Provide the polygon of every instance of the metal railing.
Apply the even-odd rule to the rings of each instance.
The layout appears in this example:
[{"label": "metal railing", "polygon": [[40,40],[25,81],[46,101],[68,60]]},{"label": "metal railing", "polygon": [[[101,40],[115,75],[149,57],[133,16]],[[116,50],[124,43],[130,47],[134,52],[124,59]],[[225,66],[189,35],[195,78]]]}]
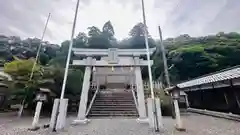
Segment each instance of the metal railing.
[{"label": "metal railing", "polygon": [[90,111],[96,97],[99,91],[99,85],[97,85],[96,88],[96,90],[90,103],[86,112],[86,117],[88,115]]},{"label": "metal railing", "polygon": [[131,85],[131,89],[133,96],[134,100],[138,113],[139,113],[138,105],[137,98],[136,94],[134,90],[135,90],[134,87],[134,85]]}]

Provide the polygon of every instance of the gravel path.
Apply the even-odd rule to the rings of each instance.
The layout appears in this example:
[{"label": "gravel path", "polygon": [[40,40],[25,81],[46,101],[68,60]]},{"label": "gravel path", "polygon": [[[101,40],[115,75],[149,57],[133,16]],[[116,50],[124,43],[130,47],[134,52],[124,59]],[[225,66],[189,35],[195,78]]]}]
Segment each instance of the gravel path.
[{"label": "gravel path", "polygon": [[[0,128],[0,135],[154,135],[154,133],[149,129],[147,124],[138,124],[135,119],[123,119],[119,118],[111,119],[92,119],[90,123],[86,125],[70,126],[69,124],[74,118],[68,118],[68,126],[65,131],[57,133],[53,133],[46,129],[42,129],[35,132],[31,132],[26,130],[31,124],[31,118],[27,118],[20,120],[14,120],[1,125]],[[174,130],[174,120],[168,117],[164,117],[164,131],[156,135],[240,135],[240,123],[232,121],[206,116],[195,114],[188,115],[182,116],[184,125],[188,131],[184,132],[178,132]],[[39,123],[46,123],[49,119],[44,119]],[[0,117],[0,121],[2,120]]]}]

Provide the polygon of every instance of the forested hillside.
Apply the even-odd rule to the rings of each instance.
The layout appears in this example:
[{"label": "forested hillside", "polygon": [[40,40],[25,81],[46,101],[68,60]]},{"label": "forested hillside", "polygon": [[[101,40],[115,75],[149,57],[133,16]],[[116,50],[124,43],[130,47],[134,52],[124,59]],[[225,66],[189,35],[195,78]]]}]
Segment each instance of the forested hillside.
[{"label": "forested hillside", "polygon": [[168,51],[168,58],[169,64],[174,66],[170,69],[172,80],[176,82],[189,79],[213,72],[240,64],[240,34],[234,32],[226,33],[221,32],[214,35],[199,37],[191,37],[188,35],[182,35],[176,38],[170,39],[165,40],[165,45]]},{"label": "forested hillside", "polygon": [[[13,76],[14,80],[14,92],[22,90],[18,100],[22,100],[25,94],[29,97],[29,103],[33,99],[36,89],[43,86],[48,87],[52,90],[55,96],[59,96],[62,84],[65,62],[68,50],[69,40],[65,40],[59,45],[52,44],[47,41],[42,42],[42,45],[40,59],[37,66],[39,67],[34,73],[33,81],[29,82],[28,80],[33,62],[32,58],[36,57],[37,48],[41,42],[40,39],[35,38],[21,39],[20,37],[12,36],[8,37],[1,34],[0,39],[0,59],[2,67],[5,63],[4,71]],[[175,38],[169,38],[163,41],[166,48],[169,69],[172,83],[177,83],[177,82],[189,79],[222,69],[240,64],[240,34],[234,32],[230,33],[225,33],[221,32],[215,35],[199,37],[192,37],[188,35],[181,35]],[[88,33],[79,32],[74,41],[73,46],[80,48],[97,48],[104,49],[112,47],[123,48],[145,48],[143,24],[141,23],[136,24],[129,32],[129,36],[125,39],[121,41],[117,40],[115,36],[114,27],[108,20],[101,29],[94,26],[88,27]],[[80,91],[83,73],[83,69],[71,68],[69,73],[66,94],[66,96],[71,96],[75,97],[82,91]],[[149,43],[150,47],[157,47],[157,52],[151,57],[154,59],[153,72],[153,76],[155,80],[159,79],[164,82],[163,66],[160,47],[159,46],[159,41],[152,39],[149,33]],[[143,77],[147,80],[147,70],[143,68]],[[26,93],[26,88],[28,89]]]}]

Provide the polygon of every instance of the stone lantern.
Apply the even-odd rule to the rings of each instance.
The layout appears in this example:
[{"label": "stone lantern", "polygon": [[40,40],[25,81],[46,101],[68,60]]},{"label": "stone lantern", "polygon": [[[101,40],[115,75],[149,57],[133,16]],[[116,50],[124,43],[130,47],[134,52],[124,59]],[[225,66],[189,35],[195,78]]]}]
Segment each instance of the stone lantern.
[{"label": "stone lantern", "polygon": [[171,91],[171,92],[173,100],[178,100],[180,97],[180,90],[176,88]]},{"label": "stone lantern", "polygon": [[47,100],[47,96],[50,92],[50,90],[45,88],[39,88],[41,89],[37,92],[35,100],[38,102],[38,101],[42,102],[46,102]]},{"label": "stone lantern", "polygon": [[40,88],[38,92],[37,93],[35,100],[37,101],[37,104],[33,120],[32,125],[32,126],[31,130],[35,130],[39,129],[38,124],[39,119],[40,115],[43,102],[46,102],[47,100],[47,96],[51,91],[49,89],[45,88]]},{"label": "stone lantern", "polygon": [[185,127],[184,129],[182,123],[180,116],[180,112],[178,102],[179,97],[180,99],[180,89],[176,86],[172,87],[170,87],[166,89],[164,89],[170,93],[173,100],[174,107],[176,118],[176,129],[179,131],[186,131]]}]

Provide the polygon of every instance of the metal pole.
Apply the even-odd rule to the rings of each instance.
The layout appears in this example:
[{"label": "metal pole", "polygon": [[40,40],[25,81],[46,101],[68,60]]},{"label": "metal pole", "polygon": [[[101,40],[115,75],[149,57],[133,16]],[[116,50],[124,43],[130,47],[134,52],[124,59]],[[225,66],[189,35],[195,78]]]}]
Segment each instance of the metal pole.
[{"label": "metal pole", "polygon": [[151,93],[151,97],[154,98],[153,84],[152,81],[153,83],[152,76],[152,72],[151,68],[150,55],[149,49],[148,36],[148,32],[146,22],[145,9],[144,4],[144,0],[140,0],[142,1],[142,12],[143,16],[144,30],[144,35],[146,48],[147,54],[148,67],[149,77],[150,87]]},{"label": "metal pole", "polygon": [[57,131],[56,130],[57,122],[58,122],[58,118],[60,111],[61,98],[62,99],[64,99],[65,90],[66,84],[68,73],[69,66],[71,55],[72,48],[73,44],[74,34],[75,34],[75,30],[77,19],[79,6],[80,0],[77,0],[76,6],[74,19],[72,29],[71,38],[70,42],[69,47],[67,58],[65,69],[64,77],[63,82],[62,88],[61,90],[61,94],[58,107],[57,106],[57,111],[56,118],[54,123],[53,132]]},{"label": "metal pole", "polygon": [[[43,32],[41,37],[39,46],[37,52],[33,66],[31,72],[29,80],[30,82],[32,79],[34,74],[34,70],[37,64],[37,62],[39,58],[42,45],[42,42],[44,39],[47,28],[51,15],[51,14],[50,12],[47,18],[47,20],[45,24]],[[24,97],[23,101],[22,101],[20,109],[18,114],[19,118],[21,116],[23,111],[23,107],[25,102],[26,97]]]},{"label": "metal pole", "polygon": [[148,38],[148,32],[146,22],[145,8],[144,4],[144,0],[141,0],[142,8],[143,21],[144,25],[144,34],[146,49],[147,53],[148,69],[149,75],[149,79],[151,94],[152,99],[153,103],[153,115],[154,125],[155,131],[159,131],[158,120],[157,116],[156,107],[154,92],[153,87],[152,72],[151,68],[150,57],[149,47]]},{"label": "metal pole", "polygon": [[29,81],[31,81],[32,78],[34,73],[34,70],[36,66],[37,62],[39,58],[40,53],[42,45],[42,40],[43,42],[44,38],[47,28],[51,15],[51,13],[49,13],[47,20],[45,25],[44,30],[42,34],[42,36],[40,40],[40,44],[38,48],[36,58],[34,59],[36,59],[33,66],[30,77]]},{"label": "metal pole", "polygon": [[169,76],[167,63],[165,51],[165,48],[163,44],[162,33],[161,28],[162,27],[158,26],[160,38],[160,44],[162,55],[163,60],[164,64],[165,79],[166,79],[168,89],[170,86],[170,81]]},{"label": "metal pole", "polygon": [[63,99],[64,97],[65,90],[66,84],[68,73],[69,66],[71,55],[72,48],[73,44],[73,42],[75,31],[76,23],[77,19],[78,11],[80,0],[77,0],[76,8],[75,11],[75,15],[73,24],[71,38],[68,52],[67,61],[66,63],[64,76],[62,89],[61,91],[61,95],[60,99]]}]

